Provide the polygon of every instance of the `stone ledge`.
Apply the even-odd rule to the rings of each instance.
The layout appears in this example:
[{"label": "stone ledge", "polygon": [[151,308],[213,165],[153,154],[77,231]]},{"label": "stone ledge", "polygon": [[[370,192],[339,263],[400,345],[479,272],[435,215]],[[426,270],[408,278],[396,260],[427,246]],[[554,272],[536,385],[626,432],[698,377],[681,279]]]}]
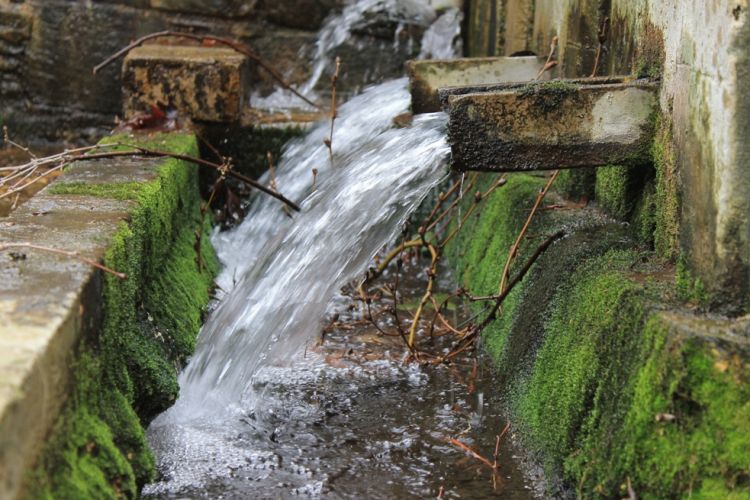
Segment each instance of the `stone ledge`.
[{"label": "stone ledge", "polygon": [[[441,106],[437,90],[446,87],[463,87],[490,84],[516,82],[529,82],[536,79],[546,61],[532,55],[531,57],[503,57],[469,58],[449,60],[412,60],[406,62],[406,71],[409,77],[412,97],[412,110],[415,114],[441,111]],[[551,79],[551,72],[547,72],[542,75],[542,80]]]},{"label": "stone ledge", "polygon": [[454,168],[461,170],[521,171],[603,166],[613,164],[635,164],[648,160],[654,132],[653,118],[657,112],[659,84],[645,80],[629,81],[624,77],[620,83],[595,80],[579,84],[579,80],[529,84],[521,87],[511,84],[504,90],[479,93],[457,94],[448,96],[448,108],[450,119],[448,127]]},{"label": "stone ledge", "polygon": [[[15,260],[6,253],[0,256],[0,443],[0,497],[13,498],[20,487],[25,471],[31,467],[66,398],[70,383],[74,348],[86,330],[94,330],[101,321],[101,311],[94,298],[102,288],[100,272],[81,262],[42,252],[18,249]],[[1,223],[0,242],[29,241],[45,246],[79,252],[95,260],[101,260],[108,245],[120,222],[126,218],[132,201],[107,201],[87,196],[60,196],[42,192]]]},{"label": "stone ledge", "polygon": [[[0,498],[16,498],[26,494],[24,484],[59,427],[69,397],[80,383],[77,365],[83,344],[106,342],[103,331],[112,299],[108,294],[114,278],[82,262],[53,254],[21,248],[14,252],[0,253]],[[0,219],[0,242],[32,242],[39,245],[76,252],[99,262],[109,259],[114,247],[122,243],[123,231],[129,232],[146,199],[141,193],[168,189],[163,171],[169,159],[126,160],[118,159],[83,162],[70,166],[60,178],[5,219]],[[163,210],[192,211],[198,204],[197,168],[188,163],[169,171],[187,180],[176,181],[180,199],[159,208]],[[196,154],[197,146],[193,137],[176,135],[185,139],[180,141],[155,139],[162,149],[177,149],[182,153]],[[192,220],[194,215],[168,213],[165,220]],[[163,252],[148,251],[152,254],[170,254],[177,243],[165,240]],[[54,480],[45,478],[48,470],[35,475],[35,481],[49,485]],[[87,351],[90,357],[103,347],[99,346]],[[112,427],[111,435],[116,436],[124,430]],[[129,270],[131,281],[143,279]],[[185,229],[172,221],[172,231]],[[62,474],[72,477],[77,471],[71,470]],[[124,453],[131,460],[139,460]]]}]

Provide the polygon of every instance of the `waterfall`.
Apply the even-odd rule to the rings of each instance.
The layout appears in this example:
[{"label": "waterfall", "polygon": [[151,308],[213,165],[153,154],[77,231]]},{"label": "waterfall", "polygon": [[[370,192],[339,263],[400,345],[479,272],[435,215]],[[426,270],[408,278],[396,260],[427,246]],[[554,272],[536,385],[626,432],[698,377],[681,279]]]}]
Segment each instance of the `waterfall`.
[{"label": "waterfall", "polygon": [[[330,121],[319,122],[306,136],[287,145],[274,173],[278,190],[301,205],[301,213],[288,214],[277,200],[259,194],[252,200],[243,223],[230,231],[214,233],[212,240],[224,267],[217,281],[222,299],[200,332],[196,352],[179,378],[181,394],[175,405],[150,424],[149,439],[158,459],[163,481],[145,488],[144,495],[170,495],[184,488],[201,488],[241,467],[266,463],[273,454],[260,450],[245,436],[247,417],[255,415],[264,398],[255,391],[268,385],[269,377],[293,377],[289,385],[315,378],[326,370],[308,357],[299,366],[307,345],[316,342],[325,313],[341,286],[362,275],[377,251],[392,243],[409,215],[446,173],[450,148],[444,134],[447,117],[441,113],[416,116],[407,128],[394,127],[394,118],[409,111],[408,79],[400,78],[371,87],[339,107],[332,144],[333,160],[324,142],[330,133]],[[310,89],[323,72],[331,47],[341,43],[355,24],[374,8],[397,9],[399,19],[431,15],[421,0],[360,0],[326,23],[321,30]],[[449,51],[461,16],[449,9],[426,34],[433,50]],[[440,41],[441,32],[452,41]],[[392,376],[403,377],[400,367]],[[260,181],[269,185],[268,173]],[[318,175],[313,184],[313,169]]]},{"label": "waterfall", "polygon": [[[276,200],[257,198],[244,223],[232,232],[215,238],[225,269],[218,283],[229,292],[201,330],[197,350],[180,378],[181,398],[163,419],[186,420],[229,408],[245,408],[252,404],[252,376],[265,362],[286,363],[317,333],[330,299],[344,284],[362,274],[375,253],[394,239],[401,225],[443,175],[449,151],[444,135],[445,115],[437,114],[417,116],[409,128],[392,128],[393,117],[407,110],[409,99],[405,78],[368,89],[341,107],[334,142],[334,164],[331,168],[327,148],[322,144],[330,125],[322,121],[306,138],[288,148],[279,167],[277,186],[292,199],[303,199],[301,212],[290,219]],[[311,168],[318,168],[318,184],[313,192]]]}]

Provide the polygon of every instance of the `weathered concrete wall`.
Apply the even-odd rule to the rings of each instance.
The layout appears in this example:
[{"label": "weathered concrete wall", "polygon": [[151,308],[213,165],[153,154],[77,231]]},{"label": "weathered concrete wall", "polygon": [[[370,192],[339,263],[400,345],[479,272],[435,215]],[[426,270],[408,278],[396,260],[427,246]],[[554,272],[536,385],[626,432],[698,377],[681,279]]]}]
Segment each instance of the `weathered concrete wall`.
[{"label": "weathered concrete wall", "polygon": [[[0,498],[135,498],[143,484],[154,476],[154,464],[142,426],[174,402],[178,392],[176,372],[192,352],[217,264],[207,237],[197,245],[194,234],[201,214],[197,166],[172,159],[144,160],[119,159],[84,162],[70,166],[61,178],[0,222],[0,243],[31,241],[38,245],[79,253],[127,275],[124,281],[77,260],[26,248],[0,254],[0,456]],[[190,133],[128,139],[149,146],[186,154],[197,154],[197,141]],[[197,265],[196,246],[202,253],[203,269]]]},{"label": "weathered concrete wall", "polygon": [[[750,56],[750,24],[747,1],[714,0],[699,2],[676,0],[535,0],[533,22],[523,29],[513,28],[513,33],[527,33],[526,45],[538,54],[547,54],[552,37],[559,36],[558,58],[562,75],[573,78],[591,75],[598,46],[598,31],[605,18],[610,18],[611,27],[598,75],[635,74],[641,76],[660,76],[662,80],[660,103],[662,117],[659,138],[670,162],[666,171],[656,172],[658,194],[672,206],[679,199],[670,231],[678,233],[682,255],[712,293],[715,307],[729,313],[747,312],[750,301],[750,177],[747,168],[750,151],[749,130],[747,126],[750,91],[747,60]],[[503,28],[492,16],[471,17],[470,41],[482,37],[492,23]],[[492,8],[499,12],[507,11],[510,4],[526,5],[524,0],[496,0]],[[495,53],[476,45],[474,55]],[[484,0],[472,3],[475,9],[486,8]],[[664,254],[675,255],[675,251],[665,250]]]},{"label": "weathered concrete wall", "polygon": [[[274,2],[262,0],[111,0],[104,2],[53,0],[0,0],[0,119],[10,124],[15,137],[56,141],[79,139],[89,142],[106,132],[121,111],[121,91],[120,62],[115,62],[94,76],[91,71],[95,65],[139,36],[162,30],[186,31],[232,37],[248,45],[295,85],[305,82],[312,72],[309,62],[314,54],[317,32],[326,17],[342,8],[344,0],[283,0]],[[402,75],[402,62],[419,54],[419,43],[410,43],[410,37],[418,42],[425,27],[408,25],[402,30],[397,55],[393,54],[395,32],[398,27],[398,19],[384,19],[374,16],[355,28],[351,41],[337,49],[343,60],[339,91],[345,93],[382,79]],[[250,81],[253,90],[264,96],[273,90],[275,82],[263,69],[251,64]],[[325,76],[320,82],[322,89],[331,85]]]}]

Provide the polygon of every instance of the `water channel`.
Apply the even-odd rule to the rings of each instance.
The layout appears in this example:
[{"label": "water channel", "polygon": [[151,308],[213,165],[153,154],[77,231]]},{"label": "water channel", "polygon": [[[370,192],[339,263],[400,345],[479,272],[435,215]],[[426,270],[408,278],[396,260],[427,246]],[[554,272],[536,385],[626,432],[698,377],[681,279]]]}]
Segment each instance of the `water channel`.
[{"label": "water channel", "polygon": [[[449,366],[427,368],[405,362],[402,339],[385,336],[362,320],[362,306],[339,291],[362,274],[376,254],[393,242],[410,215],[447,175],[449,150],[444,133],[446,117],[441,113],[416,116],[406,128],[393,127],[393,118],[408,112],[410,101],[406,78],[373,86],[340,107],[331,159],[324,143],[331,124],[322,121],[302,139],[288,145],[275,174],[276,185],[287,196],[301,201],[302,212],[291,217],[271,198],[253,199],[244,222],[234,230],[213,235],[224,269],[217,282],[222,296],[201,332],[196,352],[180,378],[181,394],[175,406],[152,422],[148,437],[157,457],[160,478],[143,491],[147,498],[286,498],[292,496],[336,498],[480,498],[485,497],[530,498],[534,482],[522,474],[510,443],[512,431],[503,437],[497,456],[500,468],[495,472],[448,441],[452,437],[491,458],[506,422],[502,416],[500,388],[493,386],[490,365],[466,357]],[[432,52],[446,55],[461,21],[455,10],[426,35]],[[320,43],[338,44],[362,10],[357,3],[323,28]],[[414,296],[425,279],[424,267],[416,260],[404,268]],[[428,8],[417,2],[404,2],[401,8],[411,8],[418,17]],[[439,283],[447,290],[455,287],[447,271]],[[317,61],[313,78],[320,78],[322,63]],[[331,316],[339,319],[332,327],[324,328]],[[324,45],[317,57],[328,54]]]}]

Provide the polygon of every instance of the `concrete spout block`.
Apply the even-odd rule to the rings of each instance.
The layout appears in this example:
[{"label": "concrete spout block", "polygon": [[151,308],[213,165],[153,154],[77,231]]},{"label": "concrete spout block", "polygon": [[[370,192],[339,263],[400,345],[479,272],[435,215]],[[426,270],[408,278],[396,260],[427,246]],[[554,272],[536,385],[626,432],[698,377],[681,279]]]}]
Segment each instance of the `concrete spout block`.
[{"label": "concrete spout block", "polygon": [[248,89],[247,62],[246,57],[229,48],[214,47],[146,45],[130,51],[123,64],[124,112],[126,118],[148,110],[150,106],[159,104],[176,109],[181,117],[188,117],[196,121],[215,122],[237,122],[240,118]]},{"label": "concrete spout block", "polygon": [[[412,60],[406,62],[406,70],[409,77],[412,97],[412,110],[415,114],[441,111],[441,105],[438,95],[438,89],[446,87],[460,87],[487,84],[514,82],[528,82],[535,79],[544,65],[546,61],[534,56],[528,57],[500,57],[468,58],[449,60]],[[543,74],[544,79],[550,78],[550,72]]]},{"label": "concrete spout block", "polygon": [[486,92],[447,95],[449,119],[449,141],[452,147],[454,169],[461,171],[471,170],[492,171],[523,171],[602,166],[612,164],[629,164],[647,160],[653,133],[653,116],[658,106],[658,86],[655,82],[604,79],[560,81],[523,85],[511,85]]}]

